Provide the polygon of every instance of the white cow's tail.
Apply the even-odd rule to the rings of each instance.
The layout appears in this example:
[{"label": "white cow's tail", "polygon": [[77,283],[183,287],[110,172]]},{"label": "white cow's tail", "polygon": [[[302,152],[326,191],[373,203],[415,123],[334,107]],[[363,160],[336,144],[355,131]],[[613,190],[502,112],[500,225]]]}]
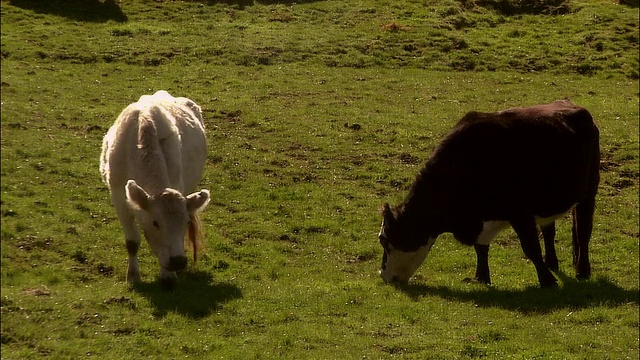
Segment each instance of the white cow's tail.
[{"label": "white cow's tail", "polygon": [[191,246],[193,251],[193,261],[194,267],[197,262],[198,253],[202,248],[202,241],[203,233],[200,219],[199,214],[196,212],[190,216],[188,231],[185,237],[185,246]]}]

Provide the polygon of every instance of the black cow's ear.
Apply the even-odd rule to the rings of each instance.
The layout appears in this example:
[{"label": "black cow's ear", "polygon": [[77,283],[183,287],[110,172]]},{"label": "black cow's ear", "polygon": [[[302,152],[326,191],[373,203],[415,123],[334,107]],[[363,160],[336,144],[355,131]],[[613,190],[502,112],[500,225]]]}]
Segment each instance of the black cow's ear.
[{"label": "black cow's ear", "polygon": [[383,217],[385,225],[386,226],[387,226],[395,221],[395,216],[391,207],[388,203],[385,203],[382,208],[381,210]]}]

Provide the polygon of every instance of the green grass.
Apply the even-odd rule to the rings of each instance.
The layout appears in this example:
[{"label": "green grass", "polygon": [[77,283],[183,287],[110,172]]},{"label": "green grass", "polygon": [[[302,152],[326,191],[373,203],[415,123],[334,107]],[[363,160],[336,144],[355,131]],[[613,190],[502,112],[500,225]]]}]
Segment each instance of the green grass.
[{"label": "green grass", "polygon": [[[610,2],[584,1],[561,2],[557,15],[520,6],[518,1],[363,1],[235,2],[231,1],[177,2],[136,1],[74,4],[15,0],[1,2],[2,24],[1,194],[2,358],[222,358],[307,359],[363,358],[458,359],[481,358],[545,359],[638,358],[638,248],[638,8]],[[377,240],[382,202],[401,202],[423,161],[453,124],[469,110],[487,111],[546,102],[566,97],[589,109],[601,128],[602,173],[591,253],[594,279],[578,283],[571,268],[570,220],[558,222],[559,290],[539,290],[533,265],[526,261],[512,230],[500,235],[490,253],[494,287],[463,283],[474,271],[475,254],[448,235],[442,236],[410,285],[398,287],[383,284],[377,273],[382,252]],[[125,283],[126,257],[123,235],[97,168],[102,137],[124,106],[159,88],[194,100],[203,107],[210,152],[202,186],[211,190],[213,201],[203,213],[207,247],[197,266],[180,274],[176,292],[162,292],[157,281],[157,261],[145,244],[140,255],[143,283],[132,288]]]},{"label": "green grass", "polygon": [[273,1],[256,2],[212,1],[201,3],[193,1],[127,2],[118,7],[112,3],[39,2],[31,0],[13,0],[20,8],[12,8],[4,21],[17,31],[4,31],[3,55],[17,60],[38,59],[46,62],[62,61],[80,64],[117,63],[150,66],[166,64],[202,64],[251,66],[299,63],[331,67],[384,68],[412,67],[435,70],[514,71],[592,74],[619,74],[638,79],[638,31],[637,8],[593,1],[566,1],[550,0],[533,2],[559,5],[566,11],[556,16],[546,15],[544,6],[532,7],[525,1],[394,1],[378,0],[341,2],[337,1],[301,1],[299,5]]}]

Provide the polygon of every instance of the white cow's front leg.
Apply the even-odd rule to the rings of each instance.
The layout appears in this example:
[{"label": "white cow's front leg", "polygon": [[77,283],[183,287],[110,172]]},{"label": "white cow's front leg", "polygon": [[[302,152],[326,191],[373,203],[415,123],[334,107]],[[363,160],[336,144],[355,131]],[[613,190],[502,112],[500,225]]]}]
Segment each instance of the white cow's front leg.
[{"label": "white cow's front leg", "polygon": [[163,290],[173,290],[175,287],[177,280],[177,276],[176,272],[167,270],[161,266],[160,271],[160,285]]},{"label": "white cow's front leg", "polygon": [[117,215],[124,232],[125,238],[125,243],[128,255],[128,259],[127,282],[134,283],[141,281],[138,261],[137,256],[141,241],[141,237],[136,225],[134,216],[126,203],[124,189],[121,193],[118,191],[112,191],[112,201],[116,210]]},{"label": "white cow's front leg", "polygon": [[126,239],[126,246],[129,257],[128,259],[127,282],[132,283],[140,282],[141,278],[140,276],[139,263],[137,258],[137,254],[140,244],[140,240],[139,235],[137,240],[129,240],[129,238]]}]

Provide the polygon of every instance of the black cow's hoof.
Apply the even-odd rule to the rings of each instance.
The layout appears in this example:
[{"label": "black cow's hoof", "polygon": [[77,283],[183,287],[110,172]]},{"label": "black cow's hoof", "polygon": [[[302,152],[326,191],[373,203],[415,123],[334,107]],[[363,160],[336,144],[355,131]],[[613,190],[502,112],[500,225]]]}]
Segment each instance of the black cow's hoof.
[{"label": "black cow's hoof", "polygon": [[490,279],[473,278],[468,278],[468,277],[462,280],[463,283],[470,283],[486,285],[491,285],[491,283]]},{"label": "black cow's hoof", "polygon": [[580,265],[576,266],[576,278],[579,280],[588,280],[591,276],[591,269],[590,264],[585,264],[587,265]]},{"label": "black cow's hoof", "polygon": [[557,258],[554,262],[554,260],[545,260],[545,263],[548,268],[552,271],[554,272],[558,272],[559,270],[559,264]]},{"label": "black cow's hoof", "polygon": [[577,273],[576,276],[577,280],[581,281],[585,281],[590,279],[590,273],[585,274],[581,273]]},{"label": "black cow's hoof", "polygon": [[555,289],[558,288],[558,283],[555,281],[551,282],[545,282],[540,284],[541,288],[551,289]]}]

